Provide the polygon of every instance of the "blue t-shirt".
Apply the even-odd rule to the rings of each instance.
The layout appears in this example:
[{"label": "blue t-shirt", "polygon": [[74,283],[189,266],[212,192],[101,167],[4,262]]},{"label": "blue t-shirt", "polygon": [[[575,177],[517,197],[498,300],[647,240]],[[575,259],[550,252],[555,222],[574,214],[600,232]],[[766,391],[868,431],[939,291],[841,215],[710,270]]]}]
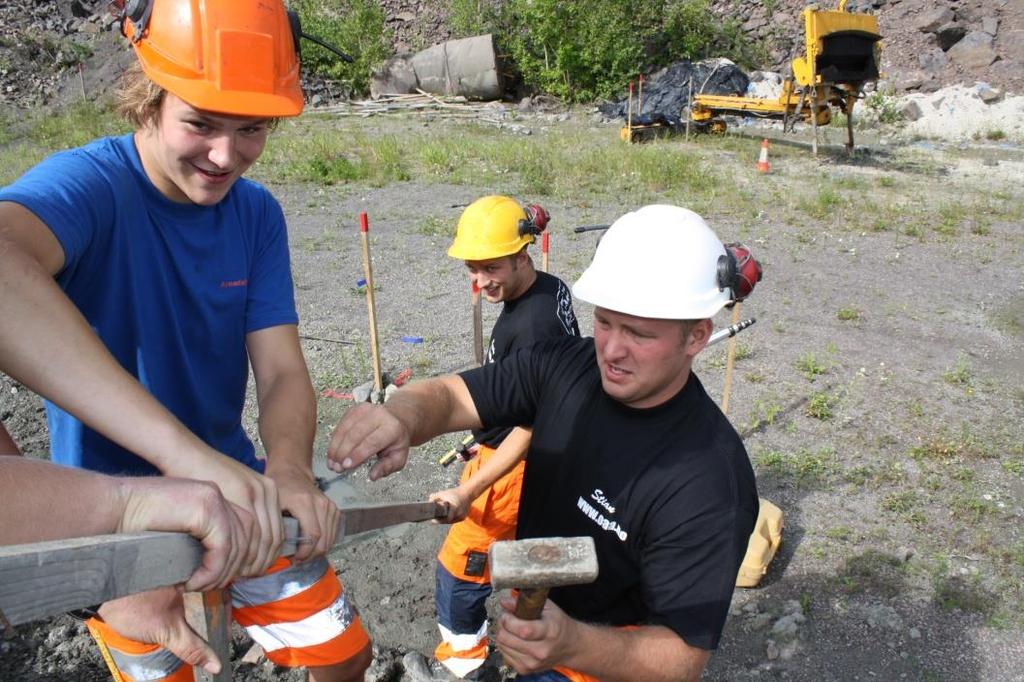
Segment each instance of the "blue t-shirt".
[{"label": "blue t-shirt", "polygon": [[[248,332],[297,322],[283,213],[275,199],[260,185],[240,178],[221,202],[209,207],[171,202],[159,192],[145,174],[131,135],[97,140],[84,147],[54,154],[0,192],[0,201],[18,202],[39,217],[60,241],[66,261],[56,280],[119,363],[194,433],[213,448],[261,471],[262,467],[240,423],[249,373],[245,337]],[[58,463],[109,473],[155,474],[156,468],[93,431],[54,404],[46,402],[52,457]]]}]

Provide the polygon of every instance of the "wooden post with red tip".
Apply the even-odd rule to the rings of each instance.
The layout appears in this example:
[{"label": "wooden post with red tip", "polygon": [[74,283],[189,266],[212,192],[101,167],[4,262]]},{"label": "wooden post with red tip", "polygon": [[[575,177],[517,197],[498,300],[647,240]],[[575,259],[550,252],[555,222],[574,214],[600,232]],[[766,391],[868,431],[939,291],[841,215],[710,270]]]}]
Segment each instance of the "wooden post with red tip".
[{"label": "wooden post with red tip", "polygon": [[483,346],[482,313],[481,292],[475,280],[471,284],[471,297],[473,320],[473,345],[474,357],[478,365],[482,366],[484,361]]},{"label": "wooden post with red tip", "polygon": [[549,264],[549,233],[546,231],[542,233],[542,259],[541,270],[544,272],[548,272]]},{"label": "wooden post with red tip", "polygon": [[631,80],[629,84],[629,88],[627,114],[627,129],[629,136],[627,141],[632,142],[631,132],[632,134],[632,114],[633,92],[633,81]]},{"label": "wooden post with red tip", "polygon": [[369,249],[369,241],[368,234],[369,226],[367,212],[360,212],[360,230],[364,270],[366,282],[366,294],[368,309],[370,331],[371,351],[374,375],[374,388],[380,396],[382,389],[382,376],[375,305],[372,266]]}]

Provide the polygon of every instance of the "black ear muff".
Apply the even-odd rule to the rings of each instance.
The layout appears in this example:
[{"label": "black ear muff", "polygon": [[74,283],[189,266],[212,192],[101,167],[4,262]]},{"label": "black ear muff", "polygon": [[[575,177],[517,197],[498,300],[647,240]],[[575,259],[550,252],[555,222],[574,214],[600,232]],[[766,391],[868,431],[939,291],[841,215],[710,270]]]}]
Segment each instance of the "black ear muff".
[{"label": "black ear muff", "polygon": [[730,289],[730,297],[734,287],[737,271],[737,266],[735,258],[732,252],[726,248],[726,254],[719,256],[717,263],[717,281],[720,291]]},{"label": "black ear muff", "polygon": [[296,54],[301,57],[300,39],[302,35],[301,22],[298,12],[294,10],[287,10],[287,14]]},{"label": "black ear muff", "polygon": [[130,22],[133,29],[133,42],[138,42],[146,29],[152,12],[154,0],[124,0],[120,15],[122,21],[122,25],[121,29],[123,34],[125,33],[125,24]]}]

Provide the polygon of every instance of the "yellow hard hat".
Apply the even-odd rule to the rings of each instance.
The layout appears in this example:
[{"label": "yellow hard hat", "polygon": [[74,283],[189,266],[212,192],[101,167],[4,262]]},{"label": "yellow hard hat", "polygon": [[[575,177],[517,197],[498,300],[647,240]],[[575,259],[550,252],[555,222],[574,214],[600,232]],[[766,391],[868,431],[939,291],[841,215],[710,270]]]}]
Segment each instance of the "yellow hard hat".
[{"label": "yellow hard hat", "polygon": [[525,246],[535,241],[535,234],[525,210],[514,200],[508,197],[492,195],[477,199],[464,210],[458,222],[455,239],[447,252],[450,257],[470,261],[488,260],[517,253]]}]

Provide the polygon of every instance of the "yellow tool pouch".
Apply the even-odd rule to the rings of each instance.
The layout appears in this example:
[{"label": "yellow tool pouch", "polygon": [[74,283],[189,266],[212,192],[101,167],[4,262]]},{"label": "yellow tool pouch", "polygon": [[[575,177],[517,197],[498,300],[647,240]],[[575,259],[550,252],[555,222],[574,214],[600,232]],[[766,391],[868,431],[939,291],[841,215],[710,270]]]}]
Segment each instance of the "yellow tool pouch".
[{"label": "yellow tool pouch", "polygon": [[749,541],[747,550],[737,576],[736,587],[756,587],[766,572],[781,543],[783,526],[783,515],[779,507],[760,497],[759,513]]}]

